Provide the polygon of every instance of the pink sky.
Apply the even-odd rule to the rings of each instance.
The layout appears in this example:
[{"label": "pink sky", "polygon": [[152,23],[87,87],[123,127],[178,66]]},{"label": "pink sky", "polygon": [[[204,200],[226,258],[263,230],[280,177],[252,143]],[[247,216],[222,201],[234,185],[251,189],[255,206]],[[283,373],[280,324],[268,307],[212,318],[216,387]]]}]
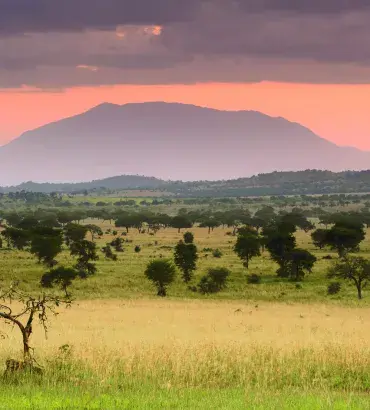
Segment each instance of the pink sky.
[{"label": "pink sky", "polygon": [[181,102],[228,110],[256,110],[274,116],[282,116],[289,120],[298,122],[308,127],[322,137],[341,145],[353,146],[370,151],[370,128],[369,113],[370,85],[323,85],[272,83],[265,82],[252,84],[198,84],[192,85],[138,86],[134,85],[106,87],[72,88],[59,93],[26,90],[0,90],[0,143],[3,144],[27,130],[82,112],[102,102],[110,102],[120,104],[131,102],[158,101]]}]

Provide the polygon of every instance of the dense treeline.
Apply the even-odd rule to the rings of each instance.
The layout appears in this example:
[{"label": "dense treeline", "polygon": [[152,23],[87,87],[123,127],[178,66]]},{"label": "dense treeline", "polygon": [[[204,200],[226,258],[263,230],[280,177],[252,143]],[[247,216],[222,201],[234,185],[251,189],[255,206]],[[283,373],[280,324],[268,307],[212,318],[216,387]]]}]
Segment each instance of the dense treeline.
[{"label": "dense treeline", "polygon": [[99,194],[103,194],[126,190],[153,190],[184,197],[229,197],[271,195],[319,194],[340,193],[359,193],[370,192],[370,171],[349,171],[336,173],[328,171],[307,170],[296,172],[277,172],[265,174],[261,174],[247,178],[223,181],[197,181],[193,182],[171,181],[165,181],[150,177],[124,175],[85,183],[65,184],[39,183],[28,182],[16,187],[1,188],[0,192],[7,193],[7,192],[28,191],[49,193],[53,192],[74,193],[94,192]]}]

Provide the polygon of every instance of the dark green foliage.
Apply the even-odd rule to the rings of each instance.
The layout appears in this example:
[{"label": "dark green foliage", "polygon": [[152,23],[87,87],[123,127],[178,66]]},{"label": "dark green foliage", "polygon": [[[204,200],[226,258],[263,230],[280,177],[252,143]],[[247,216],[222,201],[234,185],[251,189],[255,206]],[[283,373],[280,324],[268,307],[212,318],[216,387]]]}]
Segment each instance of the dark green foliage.
[{"label": "dark green foliage", "polygon": [[289,277],[289,278],[297,281],[302,280],[307,272],[311,272],[313,267],[317,260],[315,256],[308,251],[300,248],[296,248],[292,250],[288,256],[288,260],[284,267],[279,269],[278,275],[281,277]]},{"label": "dark green foliage", "polygon": [[80,276],[79,271],[72,268],[67,268],[62,266],[57,268],[53,269],[43,275],[41,279],[41,286],[45,288],[50,288],[56,285],[60,286],[65,293],[68,298],[70,296],[68,292],[68,287],[71,286],[73,280]]},{"label": "dark green foliage", "polygon": [[313,232],[312,232],[311,236],[314,246],[320,249],[323,249],[327,244],[327,232],[329,232],[325,229],[318,229]]},{"label": "dark green foliage", "polygon": [[248,228],[238,229],[238,235],[236,243],[234,247],[234,251],[243,262],[243,265],[247,268],[249,267],[249,263],[252,258],[261,255],[261,239],[256,231],[252,229]]},{"label": "dark green foliage", "polygon": [[294,226],[292,231],[292,226],[288,225],[288,226],[275,225],[264,229],[263,236],[263,242],[266,247],[270,253],[271,257],[280,267],[277,272],[279,276],[284,275],[285,276],[290,257],[291,252],[296,248],[296,239],[294,235]]},{"label": "dark green foliage", "polygon": [[11,227],[6,227],[1,233],[8,245],[8,247],[12,247],[18,250],[24,250],[30,243],[30,233],[27,231],[22,229]]},{"label": "dark green foliage", "polygon": [[284,225],[290,224],[294,226],[307,232],[315,228],[314,227],[314,226],[307,218],[303,213],[296,211],[297,212],[293,212],[285,214],[281,217],[280,223]]},{"label": "dark green foliage", "polygon": [[215,268],[210,268],[205,276],[202,277],[198,285],[199,292],[203,294],[207,294],[216,293],[220,291],[226,287],[227,280],[231,273],[229,269],[221,267],[217,267]]},{"label": "dark green foliage", "polygon": [[[102,229],[98,226],[93,224],[88,224],[90,225],[85,225],[85,229],[86,228],[89,233],[90,231],[92,241],[96,240],[95,239],[95,236],[102,236],[103,234],[103,233]],[[81,234],[82,236],[82,232],[81,230]],[[84,239],[83,237],[82,239]]]},{"label": "dark green foliage", "polygon": [[333,282],[328,285],[327,290],[328,295],[335,295],[339,293],[341,289],[341,283],[339,282]]},{"label": "dark green foliage", "polygon": [[102,252],[104,253],[106,259],[110,259],[114,261],[117,261],[117,255],[113,253],[111,246],[108,243],[106,246],[102,248]]},{"label": "dark green foliage", "polygon": [[135,253],[140,253],[141,251],[141,247],[138,245],[136,245],[134,249]]},{"label": "dark green foliage", "polygon": [[70,247],[71,251],[71,255],[77,257],[77,262],[75,267],[79,272],[81,278],[85,278],[92,275],[96,272],[96,267],[94,263],[90,263],[99,259],[97,252],[95,243],[87,240],[81,240],[83,241],[73,242]]},{"label": "dark green foliage", "polygon": [[215,249],[214,251],[213,249],[212,256],[216,258],[220,258],[224,255],[223,254],[220,249]]},{"label": "dark green foliage", "polygon": [[122,252],[124,251],[123,244],[124,242],[122,238],[118,237],[114,239],[110,244],[114,248],[116,252]]},{"label": "dark green foliage", "polygon": [[358,299],[362,299],[362,289],[366,286],[370,279],[370,261],[362,257],[347,257],[339,261],[329,268],[327,276],[331,279],[335,278],[348,280],[353,282],[356,287],[358,295]]},{"label": "dark green foliage", "polygon": [[71,224],[66,225],[64,229],[64,235],[67,246],[71,247],[72,243],[80,242],[84,240],[89,229],[85,226],[71,223]]},{"label": "dark green foliage", "polygon": [[174,217],[173,217],[170,223],[172,227],[178,229],[179,234],[181,230],[182,229],[190,228],[194,225],[193,224],[190,219],[186,216],[179,215]]},{"label": "dark green foliage", "polygon": [[328,230],[326,237],[326,242],[329,247],[334,250],[338,252],[339,257],[344,257],[347,253],[352,252],[358,252],[360,243],[365,239],[365,234],[364,230],[362,226],[353,226],[353,227],[336,224],[332,228]]},{"label": "dark green foliage", "polygon": [[208,233],[209,233],[221,225],[221,222],[218,220],[214,218],[207,218],[203,220],[199,226],[205,228],[203,227],[208,228]]},{"label": "dark green foliage", "polygon": [[149,262],[145,271],[145,276],[154,283],[157,289],[157,296],[165,297],[167,294],[167,287],[174,281],[176,273],[175,267],[170,260],[159,259]]},{"label": "dark green foliage", "polygon": [[196,269],[196,263],[198,259],[197,248],[195,244],[191,243],[187,244],[182,241],[179,241],[175,248],[174,253],[174,257],[175,263],[182,272],[182,277],[185,283],[187,283],[191,281],[193,273]]},{"label": "dark green foliage", "polygon": [[252,274],[247,276],[247,280],[248,284],[260,284],[261,282],[261,276],[256,274]]},{"label": "dark green foliage", "polygon": [[60,252],[61,254],[63,242],[62,231],[59,229],[44,227],[40,227],[33,230],[30,235],[31,239],[31,243],[30,252],[37,257],[40,263],[43,263],[50,268],[56,265],[57,263],[55,259]]},{"label": "dark green foliage", "polygon": [[192,232],[186,232],[186,234],[185,232],[183,236],[184,240],[185,245],[186,244],[190,244],[194,242],[194,236]]}]

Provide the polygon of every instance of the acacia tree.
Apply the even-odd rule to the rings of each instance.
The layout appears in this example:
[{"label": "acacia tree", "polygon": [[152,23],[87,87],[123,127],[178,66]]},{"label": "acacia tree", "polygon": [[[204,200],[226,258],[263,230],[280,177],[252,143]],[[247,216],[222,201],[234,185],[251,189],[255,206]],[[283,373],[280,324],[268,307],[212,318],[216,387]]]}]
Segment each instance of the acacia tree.
[{"label": "acacia tree", "polygon": [[263,236],[263,242],[270,253],[271,257],[280,267],[277,272],[279,276],[284,276],[290,260],[290,255],[292,251],[296,248],[296,239],[294,235],[295,228],[291,226],[281,226],[277,225],[264,229]]},{"label": "acacia tree", "polygon": [[[35,360],[33,354],[33,350],[30,345],[30,339],[33,332],[33,328],[36,318],[47,333],[48,316],[50,313],[56,315],[55,309],[63,304],[68,306],[72,303],[69,297],[61,297],[43,294],[36,297],[20,290],[18,283],[12,283],[9,288],[0,294],[0,319],[4,319],[5,323],[17,327],[22,335],[23,351],[23,363],[19,363],[18,369],[34,371],[41,371],[35,365]],[[7,371],[13,371],[12,364],[15,360],[7,360]]]},{"label": "acacia tree", "polygon": [[57,229],[43,227],[39,227],[32,231],[31,236],[31,243],[30,252],[38,257],[39,263],[43,263],[50,268],[56,265],[57,263],[55,260],[56,257],[62,250],[63,239],[61,230]]},{"label": "acacia tree", "polygon": [[55,285],[58,285],[64,292],[66,297],[68,298],[72,297],[68,291],[68,287],[72,285],[73,280],[80,276],[78,271],[75,269],[61,266],[50,270],[43,275],[40,282],[41,286],[45,288],[51,288]]},{"label": "acacia tree", "polygon": [[98,226],[93,224],[88,224],[90,225],[85,225],[86,228],[89,233],[90,231],[91,237],[91,239],[94,243],[95,237],[96,236],[102,236],[103,234],[103,233],[102,229]]},{"label": "acacia tree", "polygon": [[167,294],[167,288],[174,280],[176,274],[176,270],[174,265],[169,260],[160,259],[154,260],[149,263],[145,271],[145,276],[154,283],[157,289],[157,296],[165,297]]},{"label": "acacia tree", "polygon": [[190,219],[189,220],[186,216],[180,215],[173,217],[171,221],[171,226],[174,228],[178,229],[178,233],[180,233],[181,229],[186,228],[192,228],[193,224]]},{"label": "acacia tree", "polygon": [[306,273],[306,272],[311,273],[313,267],[317,260],[315,256],[308,251],[300,248],[295,248],[289,253],[288,258],[288,262],[282,271],[278,276],[285,277],[289,277],[294,280],[298,281],[303,279]]},{"label": "acacia tree", "polygon": [[96,265],[90,262],[100,259],[98,258],[96,244],[93,242],[86,240],[81,240],[83,241],[73,242],[70,247],[71,251],[71,255],[77,257],[77,262],[75,266],[79,273],[81,278],[85,278],[92,275],[96,272]]},{"label": "acacia tree", "polygon": [[70,223],[72,224],[67,224],[64,229],[64,233],[65,239],[67,246],[71,247],[72,244],[76,242],[80,242],[84,240],[88,231],[87,227],[82,225],[76,224],[74,224]]},{"label": "acacia tree", "polygon": [[367,285],[370,279],[370,261],[362,257],[346,257],[346,258],[337,262],[332,266],[328,270],[327,276],[331,279],[336,278],[352,281],[356,287],[358,296],[358,299],[362,299],[362,292],[363,288]]},{"label": "acacia tree", "polygon": [[250,260],[254,257],[261,255],[261,239],[255,230],[248,229],[241,229],[238,231],[238,235],[236,243],[234,247],[234,251],[243,262],[243,264],[248,270]]},{"label": "acacia tree", "polygon": [[182,240],[175,246],[174,257],[175,263],[182,272],[182,277],[185,283],[189,283],[192,279],[193,273],[196,269],[196,263],[198,259],[197,248],[193,243],[186,243]]},{"label": "acacia tree", "polygon": [[320,249],[321,251],[327,244],[327,230],[325,229],[318,229],[313,232],[312,232],[311,236],[314,246]]},{"label": "acacia tree", "polygon": [[348,227],[337,224],[327,231],[326,238],[326,242],[328,246],[332,249],[337,251],[340,258],[344,257],[350,252],[358,252],[360,243],[365,239],[365,233],[363,227]]},{"label": "acacia tree", "polygon": [[199,226],[199,227],[208,228],[208,234],[209,234],[214,231],[213,230],[221,225],[221,222],[218,220],[214,218],[207,218],[203,220]]},{"label": "acacia tree", "polygon": [[1,233],[8,245],[8,247],[12,247],[18,250],[23,250],[29,245],[30,241],[30,237],[29,232],[23,229],[11,227],[6,227]]}]

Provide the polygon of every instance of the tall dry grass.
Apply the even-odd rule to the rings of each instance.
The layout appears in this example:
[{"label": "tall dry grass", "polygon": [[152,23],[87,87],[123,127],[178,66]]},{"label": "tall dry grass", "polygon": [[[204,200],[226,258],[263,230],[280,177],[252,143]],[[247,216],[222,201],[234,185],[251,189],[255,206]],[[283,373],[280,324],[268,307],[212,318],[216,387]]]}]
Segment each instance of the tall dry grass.
[{"label": "tall dry grass", "polygon": [[[201,387],[236,387],[266,389],[300,388],[305,389],[335,389],[366,392],[370,389],[370,349],[368,341],[370,336],[369,317],[368,309],[329,308],[322,305],[279,305],[267,304],[258,306],[238,303],[145,301],[127,302],[102,301],[98,302],[84,302],[58,316],[50,329],[48,341],[44,339],[40,329],[35,333],[33,341],[38,359],[46,367],[47,383],[51,385],[62,383],[99,388],[149,384],[164,388]],[[2,343],[0,360],[16,355],[20,348],[19,336],[14,329]]]}]

